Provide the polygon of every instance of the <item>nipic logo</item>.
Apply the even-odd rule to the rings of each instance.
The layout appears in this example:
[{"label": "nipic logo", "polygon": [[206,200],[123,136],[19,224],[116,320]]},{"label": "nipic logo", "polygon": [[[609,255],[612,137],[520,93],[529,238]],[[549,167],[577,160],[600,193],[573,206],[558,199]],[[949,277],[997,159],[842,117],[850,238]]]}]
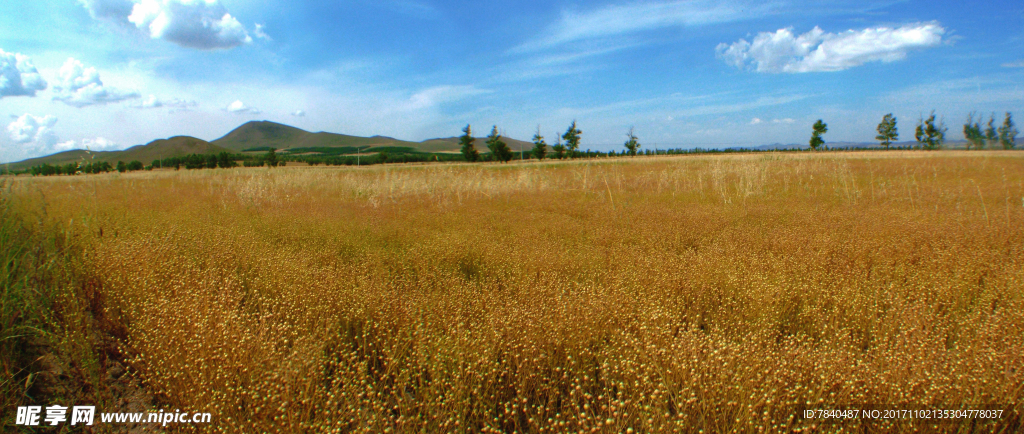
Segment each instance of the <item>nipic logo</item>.
[{"label": "nipic logo", "polygon": [[[16,419],[16,425],[36,426],[40,425],[40,418],[43,411],[43,406],[19,406],[17,410]],[[93,425],[95,413],[95,406],[74,406],[72,409],[71,425],[83,424],[86,425]],[[45,407],[45,416],[42,420],[42,424],[46,424],[54,426],[67,421],[67,413],[68,407],[56,405]]]},{"label": "nipic logo", "polygon": [[[95,406],[75,406],[71,407],[70,423],[68,419],[68,407],[58,405],[46,406],[19,406],[17,409],[15,425],[34,426],[46,425],[55,426],[61,423],[68,423],[72,425],[93,425],[96,418],[96,411]],[[210,423],[211,417],[210,413],[184,413],[179,410],[173,412],[161,410],[157,412],[123,413],[100,413],[100,423],[151,423],[165,425],[172,424]]]}]

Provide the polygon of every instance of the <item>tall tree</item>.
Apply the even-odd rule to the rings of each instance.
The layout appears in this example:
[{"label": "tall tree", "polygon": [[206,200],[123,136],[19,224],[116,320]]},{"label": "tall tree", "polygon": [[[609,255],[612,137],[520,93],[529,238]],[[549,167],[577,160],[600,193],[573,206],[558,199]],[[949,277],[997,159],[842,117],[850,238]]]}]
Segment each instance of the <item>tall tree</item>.
[{"label": "tall tree", "polygon": [[935,115],[933,110],[928,119],[920,120],[915,132],[915,137],[923,149],[930,150],[935,150],[941,148],[945,140],[946,127],[942,121],[937,125],[935,123]]},{"label": "tall tree", "polygon": [[263,159],[266,164],[270,167],[276,167],[278,164],[278,158],[276,152],[276,148],[270,148],[266,154],[265,154]]},{"label": "tall tree", "polygon": [[985,138],[989,147],[993,146],[998,139],[997,129],[995,126],[994,113],[992,113],[986,129],[985,132]]},{"label": "tall tree", "polygon": [[881,141],[883,146],[888,149],[892,142],[898,140],[898,130],[896,124],[896,119],[891,112],[884,116],[877,128],[878,134],[875,139]]},{"label": "tall tree", "polygon": [[624,145],[628,151],[629,156],[634,156],[637,154],[637,150],[641,147],[641,145],[634,133],[634,127],[631,126],[627,134],[627,140]]},{"label": "tall tree", "polygon": [[985,138],[979,123],[974,120],[974,114],[972,111],[969,115],[966,122],[963,127],[964,136],[967,141],[967,148],[969,151],[973,145],[975,149],[983,149]]},{"label": "tall tree", "polygon": [[476,140],[472,136],[470,124],[468,124],[462,131],[465,133],[460,137],[459,142],[462,154],[467,161],[471,162],[475,162],[479,160],[479,153],[473,143]]},{"label": "tall tree", "polygon": [[123,173],[127,171],[127,167],[125,163],[122,161],[118,161],[116,166],[116,170],[119,172]]},{"label": "tall tree", "polygon": [[821,119],[818,119],[813,126],[812,136],[809,142],[810,147],[815,150],[825,143],[824,139],[820,136],[828,131],[827,126]]},{"label": "tall tree", "polygon": [[555,158],[560,159],[564,159],[566,156],[566,146],[561,143],[561,138],[557,138],[556,144],[552,148]]},{"label": "tall tree", "polygon": [[576,128],[576,122],[574,119],[566,132],[562,137],[562,139],[566,140],[566,148],[569,158],[575,158],[579,148],[581,131]]},{"label": "tall tree", "polygon": [[532,153],[534,157],[539,160],[543,160],[547,153],[547,145],[544,140],[544,138],[540,133],[540,127],[539,124],[537,130],[533,138],[534,147]]},{"label": "tall tree", "polygon": [[999,140],[1004,149],[1015,149],[1015,139],[1019,132],[1016,128],[1012,120],[1012,114],[1007,111],[1003,125],[998,129],[999,136]]},{"label": "tall tree", "polygon": [[507,162],[511,160],[513,156],[511,150],[504,141],[501,140],[501,136],[498,132],[496,125],[494,125],[486,143],[488,148],[491,152],[492,158],[496,161],[503,162]]}]

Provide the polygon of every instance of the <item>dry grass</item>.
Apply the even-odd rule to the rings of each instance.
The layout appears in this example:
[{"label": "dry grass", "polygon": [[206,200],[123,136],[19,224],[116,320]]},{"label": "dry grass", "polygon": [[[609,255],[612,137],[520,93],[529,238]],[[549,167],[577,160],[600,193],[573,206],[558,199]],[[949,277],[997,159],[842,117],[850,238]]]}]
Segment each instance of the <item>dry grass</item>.
[{"label": "dry grass", "polygon": [[[101,283],[105,316],[127,327],[126,350],[149,385],[176,408],[212,412],[218,432],[627,432],[779,432],[806,425],[788,418],[800,407],[828,408],[843,404],[923,405],[954,409],[1010,404],[1020,415],[1024,369],[1024,154],[1008,152],[886,152],[882,153],[737,155],[496,166],[438,165],[409,167],[246,169],[15,180],[14,188],[29,219],[63,225],[84,245],[91,276]],[[886,429],[928,428],[923,424],[898,423]]]}]

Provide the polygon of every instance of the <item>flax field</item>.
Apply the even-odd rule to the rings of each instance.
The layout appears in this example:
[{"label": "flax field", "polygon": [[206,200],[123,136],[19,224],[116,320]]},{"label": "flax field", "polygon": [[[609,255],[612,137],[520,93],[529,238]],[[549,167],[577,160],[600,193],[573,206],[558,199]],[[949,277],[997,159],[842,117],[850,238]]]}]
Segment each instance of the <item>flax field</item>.
[{"label": "flax field", "polygon": [[[120,361],[162,408],[213,413],[213,424],[169,427],[172,431],[241,433],[514,432],[1012,432],[1020,428],[1024,397],[1024,153],[1008,151],[893,151],[840,153],[778,153],[599,159],[567,162],[475,165],[450,164],[227,169],[11,179],[6,193],[21,219],[34,230],[58,233],[79,252],[70,305],[78,303],[100,331],[116,342]],[[852,421],[829,423],[802,418],[803,410],[866,405],[879,408],[1006,409],[1002,419]]]}]

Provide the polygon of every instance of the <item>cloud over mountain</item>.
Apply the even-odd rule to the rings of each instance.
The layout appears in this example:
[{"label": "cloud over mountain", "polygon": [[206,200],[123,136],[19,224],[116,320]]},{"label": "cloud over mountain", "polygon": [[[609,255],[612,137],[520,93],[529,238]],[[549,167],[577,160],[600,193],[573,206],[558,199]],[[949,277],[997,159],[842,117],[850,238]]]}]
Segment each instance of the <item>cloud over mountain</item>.
[{"label": "cloud over mountain", "polygon": [[231,48],[253,41],[242,24],[234,17],[216,0],[140,0],[134,6],[128,19],[133,24],[154,39],[163,39],[185,47],[208,50]]},{"label": "cloud over mountain", "polygon": [[28,57],[18,53],[9,53],[0,49],[0,98],[12,96],[35,96],[36,92],[46,89],[48,84],[41,76]]},{"label": "cloud over mountain", "polygon": [[241,101],[237,100],[225,107],[226,111],[234,113],[241,113],[258,114],[262,112],[258,109],[248,106]]},{"label": "cloud over mountain", "polygon": [[104,85],[97,70],[92,67],[86,67],[79,61],[70,57],[59,70],[58,79],[54,86],[55,95],[53,99],[75,107],[83,107],[91,105],[106,104],[140,97],[140,93],[133,91],[124,91],[108,87]]},{"label": "cloud over mountain", "polygon": [[758,72],[781,73],[840,71],[875,61],[890,62],[905,59],[909,50],[938,46],[941,42],[945,29],[936,23],[918,23],[895,28],[879,27],[856,31],[850,30],[840,33],[827,33],[817,27],[802,35],[795,35],[790,27],[773,32],[761,32],[750,42],[743,39],[731,44],[720,43],[716,48],[717,55],[723,61],[740,69],[750,68]]}]

